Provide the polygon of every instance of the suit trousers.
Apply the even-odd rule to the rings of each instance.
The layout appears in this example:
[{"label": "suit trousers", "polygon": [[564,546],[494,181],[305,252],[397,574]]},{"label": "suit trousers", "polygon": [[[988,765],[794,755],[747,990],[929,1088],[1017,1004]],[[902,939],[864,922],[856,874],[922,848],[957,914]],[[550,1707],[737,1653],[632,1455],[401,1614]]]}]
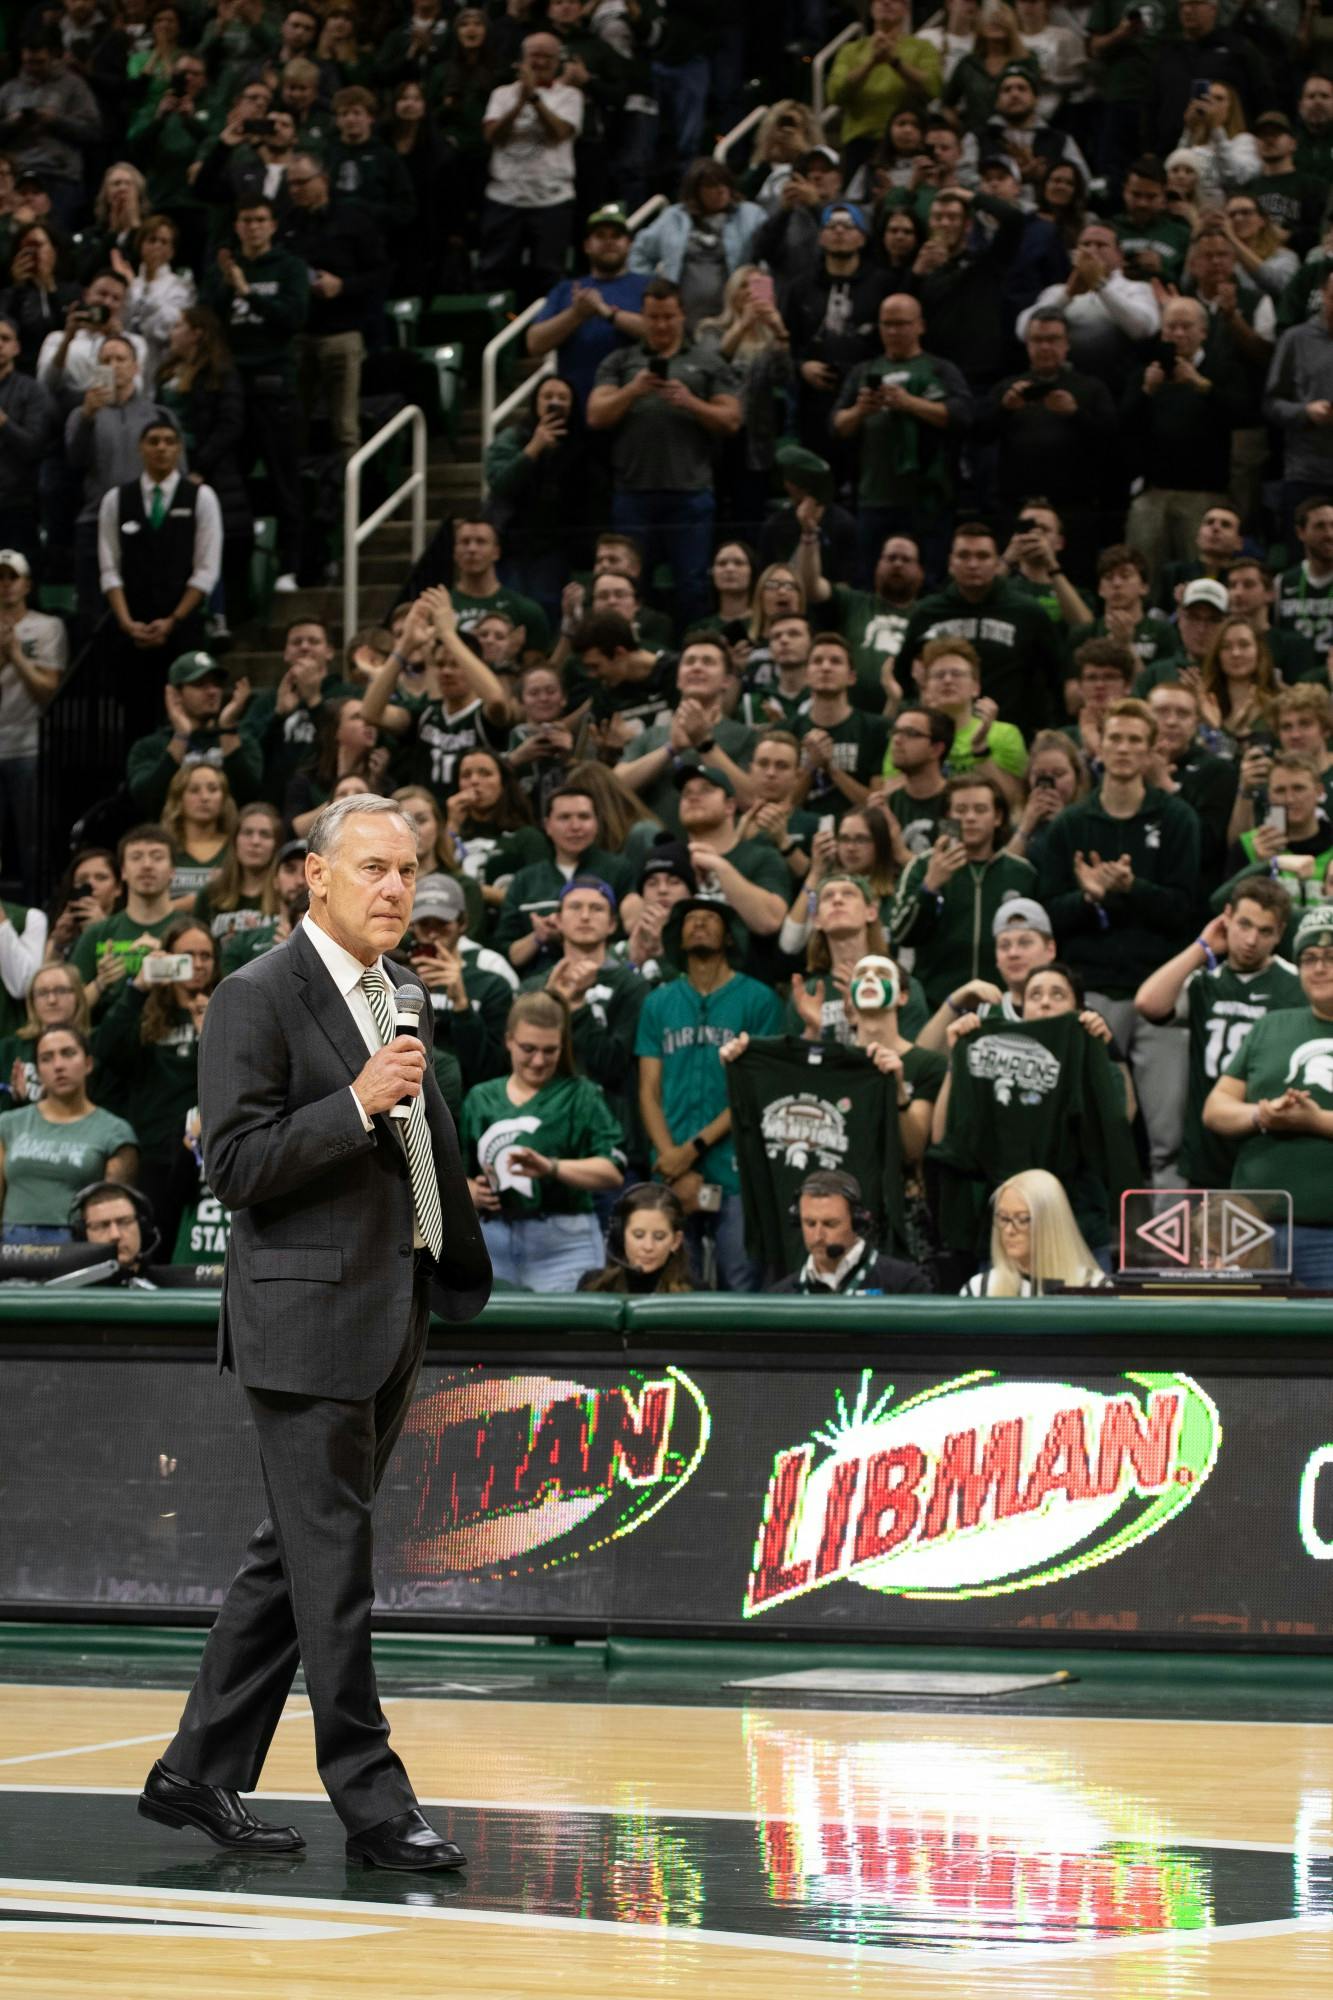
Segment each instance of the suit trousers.
[{"label": "suit trousers", "polygon": [[254,1790],[300,1661],[313,1713],[317,1766],[326,1791],[349,1833],[364,1831],[406,1811],[416,1802],[412,1786],[388,1740],[389,1730],[378,1698],[371,1652],[373,1581],[372,1505],[410,1404],[425,1345],[430,1306],[425,1272],[419,1264],[404,1347],[387,1380],[371,1399],[348,1401],[247,1388],[270,1511],[253,1536],[208,1638],[177,1734],[161,1759],[168,1769],[189,1779],[242,1791]]}]

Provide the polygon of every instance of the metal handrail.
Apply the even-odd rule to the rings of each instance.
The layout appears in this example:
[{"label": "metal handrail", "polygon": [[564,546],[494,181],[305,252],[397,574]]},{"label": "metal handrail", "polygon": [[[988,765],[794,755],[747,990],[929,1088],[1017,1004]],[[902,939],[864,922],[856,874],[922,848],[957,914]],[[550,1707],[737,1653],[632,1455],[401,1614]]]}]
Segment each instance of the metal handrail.
[{"label": "metal handrail", "polygon": [[770,107],[766,105],[755,106],[737,125],[717,140],[711,157],[722,163],[727,163],[729,154],[739,142],[744,137],[767,116]]},{"label": "metal handrail", "polygon": [[866,30],[860,21],[853,21],[816,52],[811,62],[811,91],[812,107],[816,116],[822,120],[827,113],[825,84],[826,74],[840,48],[848,42],[864,35]]},{"label": "metal handrail", "polygon": [[[352,455],[345,468],[343,538],[343,640],[348,644],[358,625],[359,546],[390,516],[405,498],[412,498],[411,555],[415,564],[425,545],[427,484],[427,426],[423,411],[413,404],[398,412]],[[408,424],[412,429],[412,474],[364,521],[359,520],[362,467]]]},{"label": "metal handrail", "polygon": [[[543,357],[538,365],[497,405],[496,398],[499,359],[505,348],[526,331],[539,315],[545,303],[545,299],[536,299],[492,338],[483,351],[481,373],[480,445],[482,458],[481,495],[486,498],[485,456],[499,427],[533,395],[541,381],[555,370],[556,362],[554,350]],[[626,219],[631,235],[669,204],[665,194],[656,194]]]}]

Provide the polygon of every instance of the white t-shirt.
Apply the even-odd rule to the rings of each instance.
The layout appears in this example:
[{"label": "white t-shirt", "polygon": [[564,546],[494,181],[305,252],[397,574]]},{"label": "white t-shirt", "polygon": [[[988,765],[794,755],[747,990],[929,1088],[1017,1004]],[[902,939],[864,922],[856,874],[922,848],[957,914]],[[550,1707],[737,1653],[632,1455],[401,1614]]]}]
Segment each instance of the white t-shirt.
[{"label": "white t-shirt", "polygon": [[[556,144],[549,141],[534,104],[525,104],[504,139],[491,147],[487,196],[491,200],[520,208],[543,208],[574,199],[575,188],[574,141],[583,128],[583,94],[572,86],[555,84],[536,93],[548,111],[572,129],[568,138]],[[519,82],[499,86],[490,95],[483,118],[486,123],[504,117],[518,100],[521,90]]]},{"label": "white t-shirt", "polygon": [[[15,667],[7,661],[0,673],[0,760],[34,758],[38,755],[41,709]],[[14,626],[20,647],[34,664],[63,673],[67,662],[67,640],[64,626],[60,618],[29,610]]]}]

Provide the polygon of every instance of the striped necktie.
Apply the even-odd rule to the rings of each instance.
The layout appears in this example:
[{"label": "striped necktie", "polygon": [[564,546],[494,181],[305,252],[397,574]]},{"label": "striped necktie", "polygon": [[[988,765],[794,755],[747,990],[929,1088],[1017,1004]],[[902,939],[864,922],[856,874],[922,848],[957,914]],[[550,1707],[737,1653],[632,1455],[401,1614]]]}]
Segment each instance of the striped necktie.
[{"label": "striped necktie", "polygon": [[[410,1114],[402,1127],[409,1170],[415,1216],[420,1234],[437,1262],[441,1260],[443,1241],[442,1212],[423,1094],[411,1100]],[[375,971],[369,971],[362,975],[361,984],[383,1045],[389,1043],[395,1036],[390,996],[383,981]]]}]

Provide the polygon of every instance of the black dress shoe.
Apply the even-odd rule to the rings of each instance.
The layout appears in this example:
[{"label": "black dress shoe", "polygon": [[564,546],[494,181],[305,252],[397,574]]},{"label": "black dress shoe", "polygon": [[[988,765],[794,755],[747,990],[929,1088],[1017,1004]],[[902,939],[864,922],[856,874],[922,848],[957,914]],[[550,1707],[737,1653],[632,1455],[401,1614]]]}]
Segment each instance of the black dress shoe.
[{"label": "black dress shoe", "polygon": [[159,1761],[153,1766],[137,1805],[140,1815],[169,1827],[195,1827],[218,1845],[232,1851],[259,1854],[285,1854],[305,1848],[305,1840],[296,1828],[265,1823],[251,1813],[234,1790],[190,1780],[172,1773]]},{"label": "black dress shoe", "polygon": [[347,1859],[362,1866],[401,1871],[460,1868],[466,1864],[466,1857],[456,1844],[441,1837],[417,1808],[413,1809],[350,1837],[346,1844]]}]

